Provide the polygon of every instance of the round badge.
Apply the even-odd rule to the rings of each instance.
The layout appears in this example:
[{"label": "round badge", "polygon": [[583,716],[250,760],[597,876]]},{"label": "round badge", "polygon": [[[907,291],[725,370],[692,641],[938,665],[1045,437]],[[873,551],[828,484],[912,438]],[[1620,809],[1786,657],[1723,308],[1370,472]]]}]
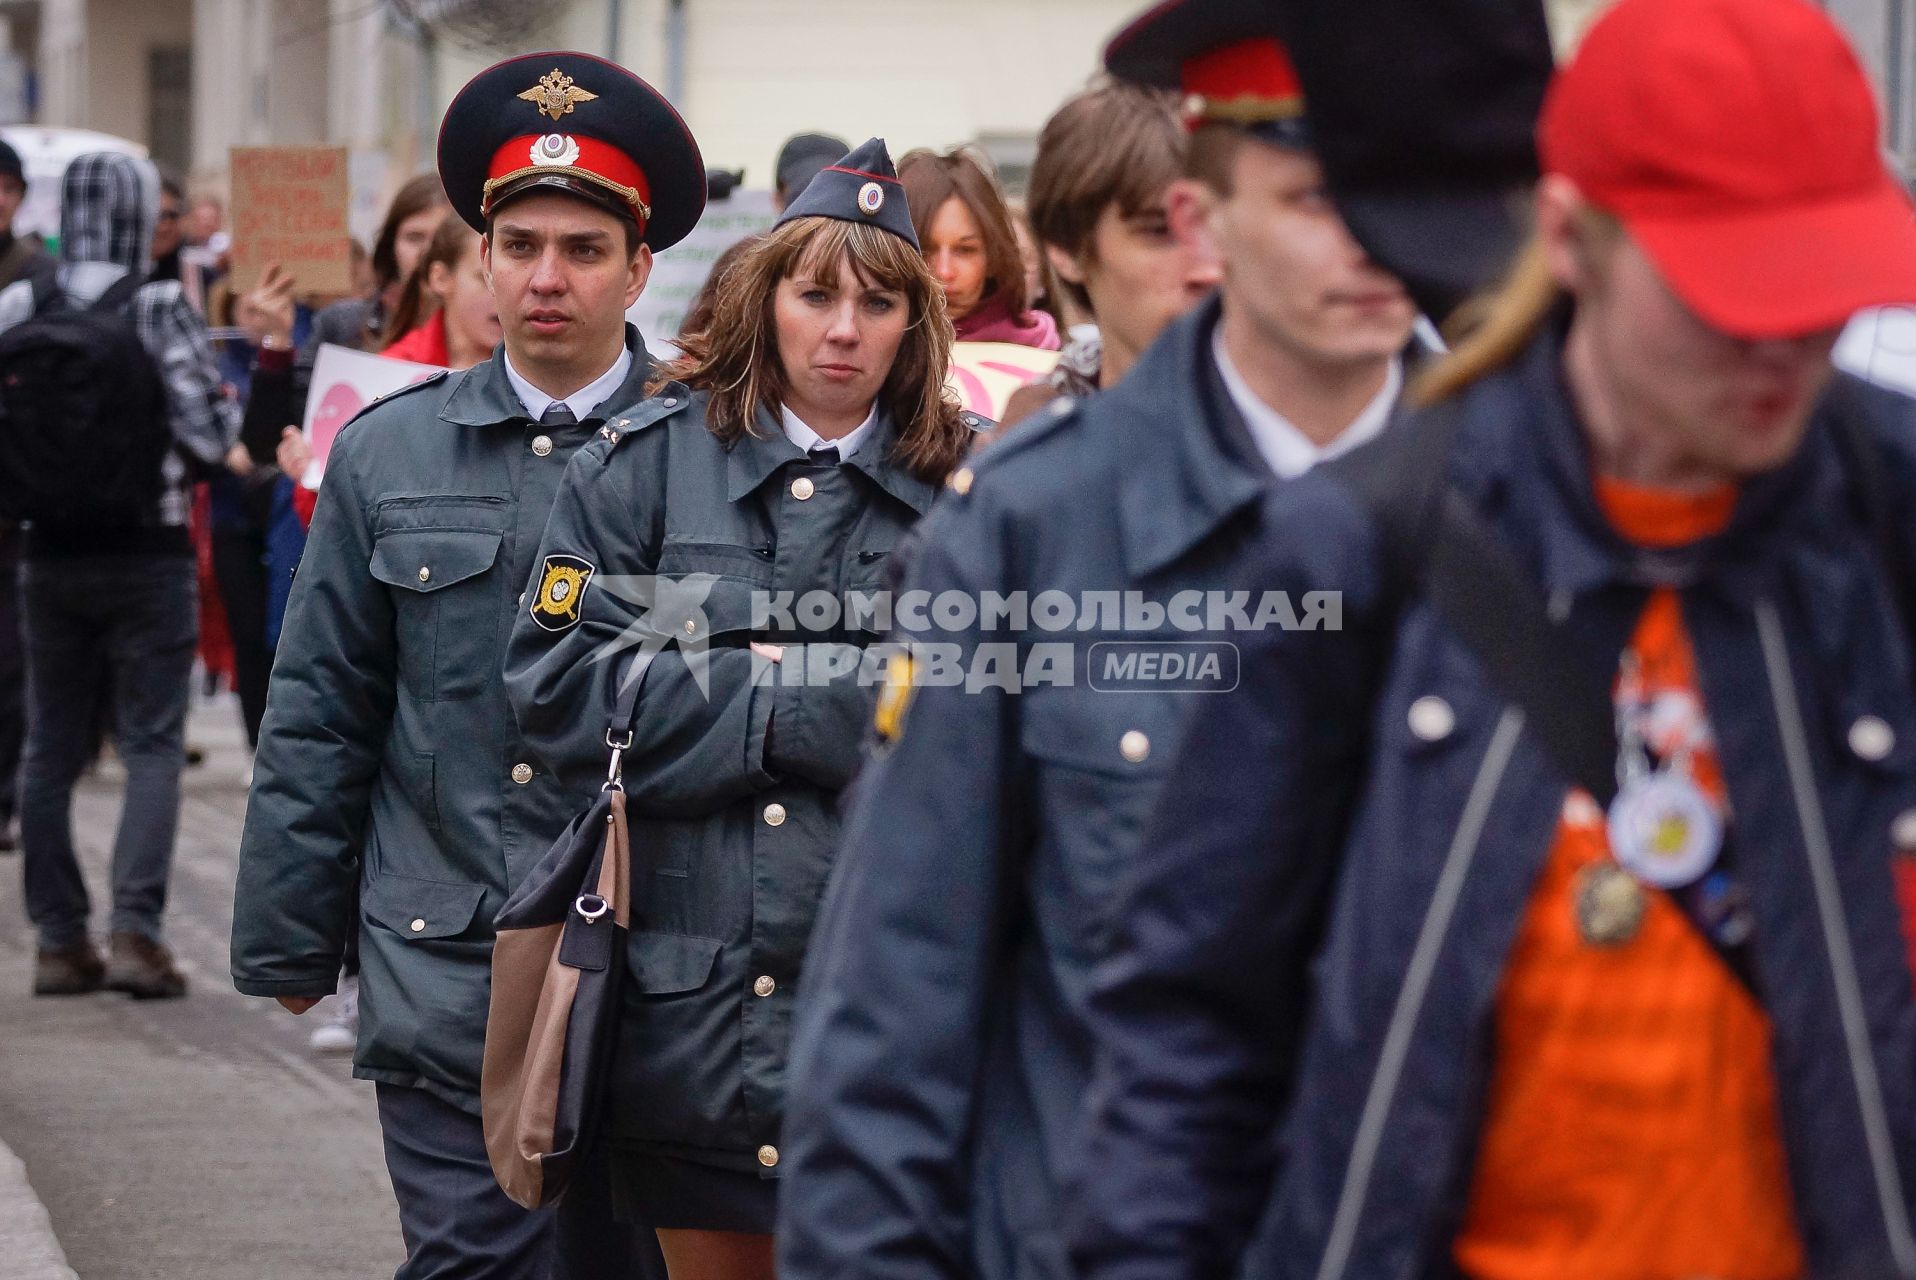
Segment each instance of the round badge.
[{"label": "round badge", "polygon": [[1622,946],[1635,937],[1641,926],[1647,903],[1643,888],[1632,875],[1610,862],[1592,864],[1579,872],[1573,883],[1573,909],[1580,936],[1588,945],[1606,947]]},{"label": "round badge", "polygon": [[885,192],[878,182],[868,182],[861,187],[857,199],[859,211],[867,217],[876,216],[883,208],[885,201]]},{"label": "round badge", "polygon": [[571,593],[571,583],[561,580],[553,583],[549,593],[550,600],[556,604],[561,603],[567,599]]},{"label": "round badge", "polygon": [[1634,777],[1623,785],[1609,807],[1608,831],[1612,852],[1618,863],[1646,882],[1667,890],[1692,884],[1713,866],[1723,838],[1720,820],[1709,800],[1687,775],[1660,772]]},{"label": "round badge", "polygon": [[576,163],[582,151],[576,140],[569,136],[557,133],[551,133],[538,138],[532,145],[530,155],[531,163],[536,166],[570,166]]}]

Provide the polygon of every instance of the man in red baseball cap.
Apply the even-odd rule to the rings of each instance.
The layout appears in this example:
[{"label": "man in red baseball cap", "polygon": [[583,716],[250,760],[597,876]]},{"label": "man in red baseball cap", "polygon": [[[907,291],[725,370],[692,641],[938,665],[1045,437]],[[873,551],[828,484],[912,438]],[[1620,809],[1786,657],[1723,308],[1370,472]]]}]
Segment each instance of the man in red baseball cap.
[{"label": "man in red baseball cap", "polygon": [[1162,784],[1091,1000],[1100,1065],[1065,1232],[1088,1280],[1216,1276],[1723,1277],[1916,1274],[1916,1028],[1902,902],[1916,902],[1916,697],[1910,646],[1916,584],[1916,403],[1832,372],[1832,343],[1856,309],[1916,299],[1916,221],[1878,151],[1878,119],[1864,74],[1832,21],[1805,0],[1619,0],[1546,95],[1533,241],[1472,332],[1412,387],[1417,410],[1366,452],[1313,472],[1266,501],[1252,579],[1292,593],[1342,592],[1341,632],[1263,631],[1241,637],[1242,681],[1196,724]]}]

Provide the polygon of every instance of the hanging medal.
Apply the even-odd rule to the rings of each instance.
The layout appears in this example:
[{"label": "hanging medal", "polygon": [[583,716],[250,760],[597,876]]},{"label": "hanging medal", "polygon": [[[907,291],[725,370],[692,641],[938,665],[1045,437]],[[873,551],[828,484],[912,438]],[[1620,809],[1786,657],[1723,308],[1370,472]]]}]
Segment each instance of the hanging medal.
[{"label": "hanging medal", "polygon": [[1723,842],[1723,825],[1716,806],[1696,781],[1691,765],[1692,744],[1679,744],[1662,763],[1654,763],[1638,723],[1639,714],[1647,714],[1647,702],[1637,685],[1634,659],[1627,659],[1618,701],[1619,789],[1608,808],[1608,833],[1613,858],[1641,881],[1668,890],[1693,884],[1714,866]]}]

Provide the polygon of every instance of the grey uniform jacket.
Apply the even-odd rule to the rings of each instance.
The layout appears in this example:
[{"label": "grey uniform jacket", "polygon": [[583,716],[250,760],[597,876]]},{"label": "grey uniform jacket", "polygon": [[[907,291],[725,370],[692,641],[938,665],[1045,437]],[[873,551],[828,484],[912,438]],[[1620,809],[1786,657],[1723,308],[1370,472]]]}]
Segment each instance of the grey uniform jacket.
[{"label": "grey uniform jacket", "polygon": [[[837,837],[836,797],[854,770],[876,692],[856,661],[880,633],[814,613],[821,628],[801,628],[797,601],[876,591],[888,557],[936,492],[889,457],[897,428],[883,417],[855,453],[836,466],[811,463],[768,414],[728,449],[706,428],[707,395],[672,386],[581,452],[567,473],[539,554],[553,584],[588,573],[582,588],[540,592],[518,619],[507,656],[507,683],[514,708],[534,749],[554,768],[593,786],[606,774],[608,712],[636,653],[648,652],[623,779],[633,823],[633,910],[628,987],[612,1089],[614,1142],[730,1167],[774,1171],[793,996],[808,935]],[[746,647],[753,640],[785,645],[778,669]]]},{"label": "grey uniform jacket", "polygon": [[[360,1031],[355,1076],[426,1089],[476,1114],[495,912],[583,802],[534,760],[513,722],[501,676],[502,653],[548,511],[568,460],[602,420],[638,403],[652,363],[630,325],[631,373],[584,424],[555,429],[531,422],[506,377],[503,352],[469,371],[435,379],[378,402],[347,426],[334,446],[289,607],[270,689],[241,849],[231,961],[238,990],[260,996],[315,996],[333,991],[348,928],[361,929]],[[350,915],[355,880],[361,884],[361,920]]]}]

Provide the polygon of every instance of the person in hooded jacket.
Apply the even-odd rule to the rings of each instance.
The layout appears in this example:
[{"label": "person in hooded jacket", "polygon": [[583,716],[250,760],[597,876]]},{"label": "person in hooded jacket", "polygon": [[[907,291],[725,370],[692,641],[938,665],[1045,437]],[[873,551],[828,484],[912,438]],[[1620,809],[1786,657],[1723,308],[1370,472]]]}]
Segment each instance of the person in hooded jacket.
[{"label": "person in hooded jacket", "polygon": [[[177,828],[191,672],[198,633],[196,564],[188,530],[193,475],[246,464],[236,455],[240,414],[225,396],[204,323],[174,280],[140,284],[128,304],[128,315],[161,377],[172,447],[163,458],[158,497],[132,522],[35,522],[24,529],[20,592],[27,662],[27,709],[20,810],[26,907],[38,935],[33,987],[37,995],[78,995],[104,986],[144,998],[181,997],[188,986],[162,939],[162,918]],[[160,176],[145,159],[110,153],[77,156],[62,178],[60,265],[53,283],[70,305],[87,306],[128,275],[146,275],[160,196]],[[110,957],[103,963],[88,933],[91,906],[72,839],[71,790],[91,758],[90,728],[109,697],[114,741],[127,770],[126,792],[113,850]],[[28,320],[35,312],[34,282],[22,279],[0,292],[0,332]]]}]

